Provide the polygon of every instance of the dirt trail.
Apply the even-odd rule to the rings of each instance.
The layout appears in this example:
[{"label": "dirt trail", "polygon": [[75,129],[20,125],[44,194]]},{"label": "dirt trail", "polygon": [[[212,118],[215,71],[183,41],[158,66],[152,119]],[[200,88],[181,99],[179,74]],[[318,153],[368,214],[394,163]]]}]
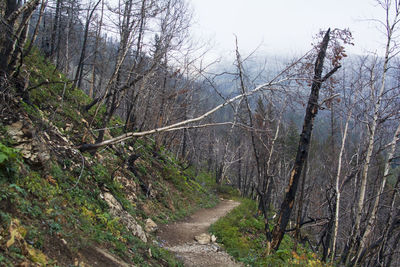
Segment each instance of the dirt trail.
[{"label": "dirt trail", "polygon": [[198,242],[194,241],[194,237],[203,233],[207,233],[210,226],[211,225],[241,203],[230,200],[222,200],[216,207],[209,209],[202,209],[192,215],[183,221],[177,222],[161,227],[158,233],[159,240],[165,248],[175,253],[180,258],[181,258],[186,266],[244,266],[238,263],[237,263],[224,251],[222,251],[218,244],[212,243],[205,245],[200,245]]}]

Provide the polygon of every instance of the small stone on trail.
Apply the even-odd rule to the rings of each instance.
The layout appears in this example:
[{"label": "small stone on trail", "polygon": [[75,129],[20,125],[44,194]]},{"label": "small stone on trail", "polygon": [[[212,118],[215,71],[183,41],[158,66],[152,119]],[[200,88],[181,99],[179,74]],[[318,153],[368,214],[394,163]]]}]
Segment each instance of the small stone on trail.
[{"label": "small stone on trail", "polygon": [[194,238],[199,244],[204,245],[209,244],[211,240],[211,236],[205,233],[198,235]]},{"label": "small stone on trail", "polygon": [[211,242],[214,243],[216,242],[217,238],[216,239],[215,235],[211,235]]}]

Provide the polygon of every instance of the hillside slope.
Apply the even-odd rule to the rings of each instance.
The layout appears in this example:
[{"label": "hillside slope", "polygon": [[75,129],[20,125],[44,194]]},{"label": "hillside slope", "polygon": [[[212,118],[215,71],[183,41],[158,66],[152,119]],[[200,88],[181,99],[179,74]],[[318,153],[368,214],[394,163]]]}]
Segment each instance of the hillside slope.
[{"label": "hillside slope", "polygon": [[[26,59],[26,65],[22,71],[26,81],[19,81],[20,86],[28,86],[29,96],[15,97],[15,88],[11,86],[2,92],[0,116],[0,266],[33,266],[37,265],[64,266],[176,266],[181,264],[167,251],[159,247],[153,233],[155,226],[151,223],[161,224],[181,218],[201,207],[212,207],[219,199],[211,192],[214,188],[213,179],[208,173],[196,173],[193,169],[178,161],[167,151],[160,147],[150,138],[137,139],[104,148],[93,153],[82,153],[76,148],[83,143],[92,143],[97,135],[95,129],[99,128],[100,122],[93,109],[86,113],[80,110],[91,101],[81,90],[72,88],[70,82],[40,55],[36,52]],[[109,138],[122,132],[118,118],[113,118],[106,133]],[[99,113],[105,112],[101,106]]]}]

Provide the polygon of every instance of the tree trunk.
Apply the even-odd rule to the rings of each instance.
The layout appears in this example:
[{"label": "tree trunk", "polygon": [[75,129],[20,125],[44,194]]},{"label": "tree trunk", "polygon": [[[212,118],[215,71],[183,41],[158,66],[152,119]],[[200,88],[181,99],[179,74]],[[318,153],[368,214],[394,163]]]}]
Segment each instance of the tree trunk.
[{"label": "tree trunk", "polygon": [[[39,4],[39,0],[32,0],[27,2],[19,8],[16,0],[7,0],[5,8],[4,19],[0,24],[0,76],[7,75],[13,71],[13,67],[17,59],[21,55],[23,47],[18,46],[25,42],[27,29],[29,20],[33,12]],[[16,21],[20,18],[22,19],[18,24],[18,29],[15,29],[16,25]]]},{"label": "tree trunk", "polygon": [[[374,113],[373,118],[369,126],[369,136],[366,157],[362,173],[361,178],[360,192],[357,205],[355,222],[352,234],[349,240],[349,249],[347,255],[344,255],[344,263],[347,264],[356,244],[357,237],[359,236],[360,225],[363,212],[367,184],[368,172],[373,151],[374,147],[375,135],[378,122],[381,103],[384,92],[387,73],[389,68],[389,64],[391,48],[392,36],[395,23],[391,27],[388,26],[387,40],[384,59],[383,71],[377,100],[374,105]],[[374,76],[373,69],[371,71],[371,96],[375,91]]]},{"label": "tree trunk", "polygon": [[397,180],[392,192],[390,210],[389,216],[386,222],[385,227],[383,231],[382,241],[380,243],[377,259],[379,266],[384,266],[384,253],[386,250],[386,246],[388,242],[391,237],[390,228],[390,223],[393,219],[395,217],[396,205],[396,195],[397,195],[399,191],[400,179],[400,173],[397,178]]},{"label": "tree trunk", "polygon": [[50,55],[53,59],[54,53],[54,51],[58,48],[59,50],[59,48],[56,44],[56,42],[58,46],[58,42],[55,40],[58,38],[60,38],[60,33],[59,35],[58,29],[60,25],[61,3],[62,2],[61,0],[57,0],[56,3],[56,8],[55,13],[54,22],[51,35],[50,50]]},{"label": "tree trunk", "polygon": [[305,160],[304,164],[304,168],[301,183],[300,196],[298,202],[298,207],[296,221],[296,227],[294,235],[295,239],[294,241],[295,246],[294,251],[296,251],[297,243],[300,238],[300,232],[301,224],[302,212],[304,196],[304,191],[307,173],[308,157]]},{"label": "tree trunk", "polygon": [[336,195],[335,200],[335,206],[334,229],[332,239],[331,261],[333,262],[335,257],[336,250],[336,246],[338,231],[339,224],[340,202],[341,195],[340,188],[340,180],[342,163],[345,146],[346,141],[347,137],[348,127],[351,116],[351,112],[350,110],[346,119],[345,126],[342,139],[341,146],[339,154],[337,171],[335,185],[335,191]]},{"label": "tree trunk", "polygon": [[399,140],[400,130],[400,123],[396,130],[393,138],[390,144],[389,148],[388,157],[385,163],[384,172],[380,186],[376,194],[376,196],[371,213],[368,221],[367,226],[362,236],[360,241],[360,245],[354,265],[356,265],[360,260],[360,254],[366,244],[368,238],[372,232],[373,226],[375,222],[381,197],[383,193],[389,173],[390,169],[390,165],[395,156],[396,145]]},{"label": "tree trunk", "polygon": [[271,248],[277,250],[279,247],[284,235],[287,224],[288,224],[293,207],[297,189],[305,159],[307,158],[314,121],[314,119],[318,111],[318,104],[319,92],[322,82],[331,76],[340,66],[336,67],[323,78],[322,77],[323,66],[327,48],[330,37],[330,29],[328,29],[321,44],[319,53],[315,64],[314,77],[304,120],[303,129],[301,134],[294,166],[290,174],[289,184],[279,212],[277,222],[272,232]]},{"label": "tree trunk", "polygon": [[80,87],[81,85],[82,78],[83,72],[84,60],[86,52],[86,45],[88,37],[89,29],[90,22],[95,10],[102,0],[100,0],[93,6],[92,10],[88,9],[87,14],[87,18],[84,31],[84,35],[82,47],[78,64],[73,85],[73,87]]},{"label": "tree trunk", "polygon": [[[238,46],[237,37],[236,39],[236,54],[237,66],[239,74],[240,86],[241,92],[244,96],[244,99],[249,118],[249,125],[252,130],[253,127],[253,121],[251,109],[246,94],[246,89],[243,74],[243,68]],[[260,160],[255,141],[254,131],[250,131],[251,137],[251,141],[256,162],[258,182],[258,186],[262,185],[261,176],[261,171]]]}]

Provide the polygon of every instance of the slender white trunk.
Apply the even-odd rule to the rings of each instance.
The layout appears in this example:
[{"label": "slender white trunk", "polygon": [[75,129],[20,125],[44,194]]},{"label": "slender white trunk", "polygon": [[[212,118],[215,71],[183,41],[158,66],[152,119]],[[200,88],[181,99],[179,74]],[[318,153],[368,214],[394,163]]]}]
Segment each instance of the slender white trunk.
[{"label": "slender white trunk", "polygon": [[398,143],[400,132],[400,122],[392,140],[389,144],[389,148],[388,155],[384,168],[384,172],[380,186],[377,192],[377,195],[374,202],[370,217],[369,218],[366,229],[363,234],[361,238],[360,245],[355,263],[355,266],[360,259],[361,253],[366,244],[368,238],[372,232],[373,226],[375,222],[379,204],[380,202],[381,196],[383,193],[389,173],[390,169],[390,164],[394,157],[397,141]]},{"label": "slender white trunk", "polygon": [[[390,58],[391,44],[391,40],[393,32],[394,25],[390,28],[388,28],[387,39],[384,60],[383,70],[379,91],[377,95],[377,99],[374,105],[374,111],[373,118],[369,126],[369,136],[366,157],[362,172],[361,179],[360,192],[357,204],[356,211],[356,217],[352,235],[350,239],[349,249],[349,253],[347,256],[346,264],[354,249],[357,237],[359,233],[364,204],[367,185],[367,181],[369,168],[372,155],[374,148],[374,143],[376,131],[377,126],[378,122],[381,103],[384,91],[387,73],[389,67],[388,65]],[[372,68],[371,73],[371,97],[373,97],[376,90],[374,80],[374,71]]]},{"label": "slender white trunk", "polygon": [[346,119],[341,145],[341,146],[339,154],[338,166],[337,170],[335,187],[336,195],[335,217],[334,231],[333,233],[332,242],[332,246],[331,261],[333,262],[335,257],[336,249],[336,244],[338,232],[339,225],[340,203],[341,192],[340,191],[340,181],[342,162],[347,137],[348,127],[352,112],[352,110],[350,110]]}]

